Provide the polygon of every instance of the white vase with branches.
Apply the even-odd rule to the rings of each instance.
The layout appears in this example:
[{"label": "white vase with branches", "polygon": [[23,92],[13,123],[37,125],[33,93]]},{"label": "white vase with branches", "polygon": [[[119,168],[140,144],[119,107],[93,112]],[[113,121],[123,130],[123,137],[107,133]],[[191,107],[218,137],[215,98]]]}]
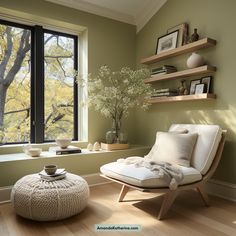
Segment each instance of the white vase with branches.
[{"label": "white vase with branches", "polygon": [[[88,97],[87,101],[88,105],[92,107],[97,111],[101,112],[104,116],[112,119],[113,129],[112,127],[113,137],[106,138],[108,143],[120,143],[125,142],[120,135],[121,123],[122,118],[127,116],[131,108],[138,106],[145,109],[150,105],[146,102],[146,98],[151,96],[153,90],[150,85],[144,83],[144,79],[150,77],[150,71],[147,69],[143,69],[133,70],[127,67],[122,68],[120,71],[112,72],[108,66],[101,66],[96,77],[90,75],[87,82],[88,92]],[[85,83],[82,78],[78,78],[78,82],[80,85]]]}]

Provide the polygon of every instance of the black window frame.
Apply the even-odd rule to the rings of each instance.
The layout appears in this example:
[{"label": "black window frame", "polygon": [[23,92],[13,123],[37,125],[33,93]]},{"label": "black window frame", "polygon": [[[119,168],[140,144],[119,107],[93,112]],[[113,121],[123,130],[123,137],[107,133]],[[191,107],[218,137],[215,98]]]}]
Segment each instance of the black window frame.
[{"label": "black window frame", "polygon": [[[38,25],[32,26],[0,19],[0,24],[26,29],[31,31],[31,45],[30,56],[31,60],[30,67],[31,71],[30,82],[30,120],[30,143],[45,143],[55,141],[53,140],[45,140],[45,136],[44,133],[45,129],[44,120],[44,99],[45,101],[44,92],[44,84],[45,80],[44,65],[44,33],[51,33],[71,38],[74,40],[74,70],[78,72],[78,36],[58,31],[51,30],[47,29],[42,26]],[[74,105],[73,109],[74,113],[74,121],[73,126],[74,130],[74,134],[73,140],[78,140],[78,86],[76,82],[76,78],[74,78],[74,84],[73,88],[74,98]],[[7,142],[7,144],[22,144],[27,142]]]}]

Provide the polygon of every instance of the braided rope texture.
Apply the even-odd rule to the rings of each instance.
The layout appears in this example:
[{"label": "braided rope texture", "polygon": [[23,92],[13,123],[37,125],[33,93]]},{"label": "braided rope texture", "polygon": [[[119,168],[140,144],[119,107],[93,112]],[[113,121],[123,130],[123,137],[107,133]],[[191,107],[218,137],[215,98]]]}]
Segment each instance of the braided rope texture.
[{"label": "braided rope texture", "polygon": [[16,214],[29,219],[40,221],[54,221],[67,218],[71,216],[75,215],[82,211],[86,206],[88,202],[89,196],[89,188],[87,182],[80,176],[68,173],[64,179],[49,182],[41,179],[38,174],[34,174],[25,176],[16,182],[12,190],[11,195],[11,201],[14,207]]}]

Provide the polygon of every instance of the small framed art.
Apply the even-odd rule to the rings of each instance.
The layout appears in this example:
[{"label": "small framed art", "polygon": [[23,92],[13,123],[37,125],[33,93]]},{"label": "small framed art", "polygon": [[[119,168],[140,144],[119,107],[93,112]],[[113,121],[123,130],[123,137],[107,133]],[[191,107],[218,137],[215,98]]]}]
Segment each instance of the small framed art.
[{"label": "small framed art", "polygon": [[209,76],[201,78],[201,83],[206,84],[206,93],[211,93],[211,85],[212,81],[211,83],[212,79],[212,76]]},{"label": "small framed art", "polygon": [[201,83],[201,79],[197,79],[195,80],[191,80],[190,85],[190,90],[189,88],[190,94],[189,92],[190,95],[195,94],[195,91],[196,85]]},{"label": "small framed art", "polygon": [[179,30],[179,33],[177,43],[177,47],[179,47],[187,43],[188,31],[188,25],[187,23],[184,23],[177,25],[167,30],[167,33],[169,33],[173,32],[177,30]]},{"label": "small framed art", "polygon": [[177,31],[172,32],[158,38],[157,43],[156,50],[156,54],[157,54],[173,49],[177,47],[178,34],[179,30],[175,30]]},{"label": "small framed art", "polygon": [[200,83],[201,84],[196,84],[195,89],[195,94],[200,94],[205,93],[206,89],[206,84]]}]

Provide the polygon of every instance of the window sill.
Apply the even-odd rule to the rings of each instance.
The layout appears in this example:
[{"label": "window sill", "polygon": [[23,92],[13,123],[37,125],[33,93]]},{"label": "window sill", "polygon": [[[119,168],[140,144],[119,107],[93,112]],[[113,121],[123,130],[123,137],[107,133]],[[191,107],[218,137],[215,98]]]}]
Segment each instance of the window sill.
[{"label": "window sill", "polygon": [[[52,158],[71,157],[86,157],[91,155],[92,156],[93,154],[97,156],[98,154],[111,153],[125,152],[133,150],[150,149],[150,147],[146,146],[142,146],[134,145],[128,149],[109,151],[105,150],[95,151],[89,151],[86,149],[82,149],[82,152],[80,153],[73,154],[59,155],[55,155],[54,153],[46,151],[43,151],[39,157],[33,157],[29,156],[24,153],[19,153],[1,154],[0,157],[0,163],[3,162],[17,161],[24,160],[44,159],[48,158]],[[22,144],[21,147],[22,149]]]},{"label": "window sill", "polygon": [[[0,156],[4,154],[18,154],[22,153],[23,150],[23,146],[28,144],[8,144],[0,146]],[[50,142],[46,143],[36,144],[32,144],[31,143],[32,147],[42,148],[43,151],[48,151],[49,147],[56,146],[56,143],[54,142]],[[86,148],[88,142],[82,141],[72,141],[71,145],[76,146],[82,148]]]}]

